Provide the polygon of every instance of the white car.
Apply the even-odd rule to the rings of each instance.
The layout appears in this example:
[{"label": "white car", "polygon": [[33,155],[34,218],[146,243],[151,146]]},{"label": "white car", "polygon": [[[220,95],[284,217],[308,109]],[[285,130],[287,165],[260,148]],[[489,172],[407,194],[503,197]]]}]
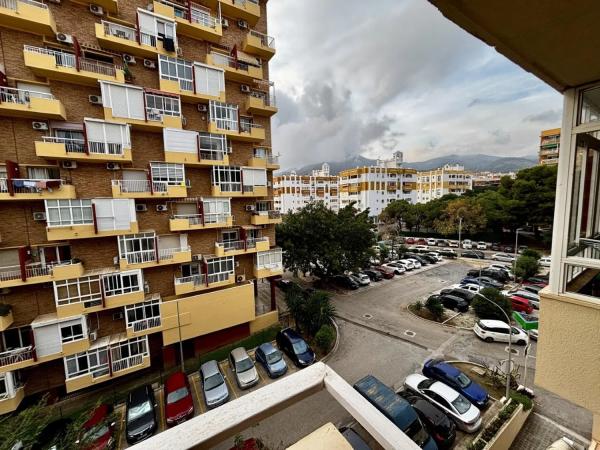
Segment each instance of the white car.
[{"label": "white car", "polygon": [[406,269],[400,264],[396,263],[386,263],[388,264],[384,264],[380,267],[384,267],[388,269],[393,270],[395,275],[399,275],[405,273]]},{"label": "white car", "polygon": [[551,257],[549,256],[545,257],[542,257],[539,261],[539,265],[542,267],[550,267],[551,265]]},{"label": "white car", "polygon": [[429,249],[428,245],[415,245],[409,248],[412,250],[424,251],[429,250]]},{"label": "white car", "polygon": [[438,261],[442,261],[443,259],[443,257],[437,252],[428,252],[427,255],[431,256],[437,260]]},{"label": "white car", "polygon": [[475,284],[470,283],[464,284],[459,284],[461,283],[450,286],[453,288],[456,288],[470,291],[471,292],[477,293],[482,289],[484,289],[480,286]]},{"label": "white car", "polygon": [[397,263],[403,265],[407,272],[408,271],[413,270],[415,267],[412,261],[407,259],[401,259],[403,260],[394,261],[394,263]]},{"label": "white car", "polygon": [[465,249],[472,249],[473,247],[472,241],[468,240],[464,240],[462,243],[462,248]]},{"label": "white car", "polygon": [[506,253],[497,253],[493,255],[492,255],[491,259],[496,261],[505,262],[514,262],[515,260],[514,256]]},{"label": "white car", "polygon": [[360,273],[354,273],[349,275],[361,286],[365,286],[370,285],[371,281],[367,274]]},{"label": "white car", "polygon": [[452,248],[458,248],[459,246],[459,245],[458,241],[457,241],[452,240],[448,241],[448,246]]},{"label": "white car", "polygon": [[468,433],[474,433],[480,428],[482,423],[480,411],[468,400],[464,396],[445,384],[441,382],[428,378],[420,374],[412,374],[405,378],[404,386],[409,390],[423,397],[433,404],[444,411],[457,425],[462,430]]},{"label": "white car", "polygon": [[480,320],[475,325],[473,329],[474,333],[483,340],[487,342],[508,342],[510,333],[510,339],[512,343],[520,345],[525,345],[530,341],[525,331],[515,327],[510,326],[505,322],[498,320]]},{"label": "white car", "polygon": [[477,243],[477,249],[480,250],[486,250],[487,248],[487,243],[481,241]]},{"label": "white car", "polygon": [[412,262],[415,269],[417,269],[421,268],[422,265],[421,265],[420,261],[417,260],[412,258],[408,258],[408,261]]},{"label": "white car", "polygon": [[429,238],[427,240],[426,238],[427,245],[432,246],[437,246],[437,239]]}]

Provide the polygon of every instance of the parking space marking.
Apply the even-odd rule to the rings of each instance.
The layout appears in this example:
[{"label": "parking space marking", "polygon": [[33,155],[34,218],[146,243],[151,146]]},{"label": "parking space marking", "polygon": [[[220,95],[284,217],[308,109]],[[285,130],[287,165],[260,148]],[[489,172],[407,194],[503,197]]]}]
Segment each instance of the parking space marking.
[{"label": "parking space marking", "polygon": [[123,442],[125,434],[125,411],[126,409],[124,405],[120,408],[120,418],[118,446],[119,449],[122,449],[126,447],[126,443],[124,444]]},{"label": "parking space marking", "polygon": [[159,402],[158,400],[159,408],[159,420],[160,418],[159,424],[160,432],[164,431],[166,428],[166,422],[164,407],[164,403],[163,398],[164,394],[162,389],[158,389],[158,394]]}]

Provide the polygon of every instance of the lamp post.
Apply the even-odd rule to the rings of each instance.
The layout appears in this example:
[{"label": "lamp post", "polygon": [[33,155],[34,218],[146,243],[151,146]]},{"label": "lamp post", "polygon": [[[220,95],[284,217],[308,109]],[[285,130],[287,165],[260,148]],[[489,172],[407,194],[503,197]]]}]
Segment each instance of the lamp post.
[{"label": "lamp post", "polygon": [[181,371],[185,373],[185,371],[183,349],[181,330],[180,316],[179,307],[179,301],[176,301],[176,308],[178,323],[179,345],[180,357]]},{"label": "lamp post", "polygon": [[479,290],[478,294],[479,296],[498,308],[500,310],[507,320],[507,324],[509,325],[508,355],[508,364],[506,378],[506,389],[505,398],[508,400],[510,393],[510,373],[512,369],[512,328],[510,318],[506,311],[497,304],[485,296],[484,297]]},{"label": "lamp post", "polygon": [[462,222],[463,218],[461,217],[459,217],[459,229],[458,233],[459,241],[459,252],[462,248],[461,244],[461,240]]},{"label": "lamp post", "polygon": [[521,228],[517,228],[516,231],[515,243],[514,254],[513,270],[513,274],[515,278],[515,284],[516,282],[516,264],[518,252],[518,240],[519,232],[523,230]]}]

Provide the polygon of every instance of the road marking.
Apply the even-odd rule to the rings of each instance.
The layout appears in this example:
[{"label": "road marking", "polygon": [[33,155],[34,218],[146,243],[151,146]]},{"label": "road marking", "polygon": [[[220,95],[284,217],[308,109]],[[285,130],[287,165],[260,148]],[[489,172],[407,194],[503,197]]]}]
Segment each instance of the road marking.
[{"label": "road marking", "polygon": [[257,373],[261,381],[263,382],[266,380],[262,377],[261,373],[261,370],[258,368],[256,368]]},{"label": "road marking", "polygon": [[538,417],[548,422],[563,432],[572,436],[579,440],[580,442],[585,444],[586,446],[590,446],[590,440],[567,428],[563,426],[549,418],[540,414],[540,413],[534,411],[533,414]]},{"label": "road marking", "polygon": [[198,406],[201,414],[205,412],[203,408],[203,398],[200,394],[198,389],[198,385],[200,381],[199,377],[200,376],[196,377],[196,373],[189,378],[192,378],[192,383],[194,390],[196,394]]}]

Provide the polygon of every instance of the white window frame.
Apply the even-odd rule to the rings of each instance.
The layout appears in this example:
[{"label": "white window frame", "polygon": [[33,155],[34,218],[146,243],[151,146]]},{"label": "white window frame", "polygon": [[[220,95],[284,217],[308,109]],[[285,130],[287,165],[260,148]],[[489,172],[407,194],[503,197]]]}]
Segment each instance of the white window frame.
[{"label": "white window frame", "polygon": [[185,168],[184,164],[161,162],[150,162],[150,172],[153,183],[164,183],[167,185],[180,186],[185,184]]},{"label": "white window frame", "polygon": [[231,216],[231,198],[203,198],[202,201],[203,205],[204,223],[222,223],[227,222],[227,218]]},{"label": "white window frame", "polygon": [[[84,303],[93,303],[88,307],[98,306],[101,304],[102,298],[102,289],[99,275],[94,275],[58,281],[54,281],[53,285],[55,302],[57,306],[63,306],[71,304]],[[60,298],[59,294],[59,290],[66,288],[68,296]],[[83,294],[82,291],[82,286],[87,286],[86,292],[90,292]],[[76,291],[72,296],[71,291]]]},{"label": "white window frame", "polygon": [[[158,55],[159,71],[159,75],[161,79],[176,81],[179,83],[179,89],[185,91],[194,92],[194,87],[193,62],[184,59],[166,56],[164,55]],[[189,69],[189,76],[185,73]]]},{"label": "white window frame", "polygon": [[273,269],[282,267],[282,253],[281,248],[277,250],[271,250],[257,253],[257,269]]},{"label": "white window frame", "polygon": [[142,233],[126,235],[121,235],[118,237],[119,257],[121,259],[126,259],[128,264],[136,264],[156,261],[157,246],[156,243],[156,235],[153,231],[146,233]]},{"label": "white window frame", "polygon": [[239,131],[239,107],[238,105],[215,101],[209,101],[210,121],[215,123],[217,129],[232,131]]},{"label": "white window frame", "polygon": [[[118,343],[110,347],[112,365],[114,371],[114,364],[122,360],[141,355],[142,358],[149,355],[148,336],[142,336],[136,337]],[[124,355],[123,353],[129,353]]]},{"label": "white window frame", "polygon": [[[71,320],[66,323],[59,323],[59,333],[60,339],[62,344],[68,343],[84,339],[87,335],[87,327],[85,321],[82,316],[79,323],[73,323],[75,320]],[[63,337],[63,329],[71,329],[71,335],[67,337]],[[77,326],[81,327],[81,332],[76,334],[73,333],[73,328]]]},{"label": "white window frame", "polygon": [[224,257],[212,258],[206,260],[207,274],[208,283],[212,283],[225,281],[229,279],[230,275],[235,274],[235,262],[233,256],[228,256]]},{"label": "white window frame", "polygon": [[181,105],[180,98],[176,96],[170,96],[157,94],[153,92],[144,92],[146,109],[146,118],[150,121],[163,121],[163,116],[181,117]]},{"label": "white window frame", "polygon": [[222,191],[229,192],[242,192],[242,168],[237,166],[213,166],[213,170],[211,172],[212,184],[220,187]]},{"label": "white window frame", "polygon": [[130,271],[116,272],[114,273],[103,275],[102,280],[105,297],[111,297],[138,292],[143,292],[144,288],[144,284],[141,270],[132,270]]},{"label": "white window frame", "polygon": [[[98,376],[107,375],[110,373],[109,366],[108,346],[106,346],[93,349],[73,355],[68,356],[63,358],[65,374],[67,380],[91,374],[94,378]],[[75,361],[76,370],[73,375],[69,373],[69,368],[68,363],[71,361]],[[84,369],[80,367],[80,358],[85,358],[88,366]],[[106,362],[100,362],[103,358]]]},{"label": "white window frame", "polygon": [[[160,324],[161,312],[161,302],[160,297],[156,297],[143,302],[125,306],[125,310],[126,328],[135,330],[136,323],[153,319],[158,319]],[[133,320],[130,320],[130,314],[133,314]]]},{"label": "white window frame", "polygon": [[[45,204],[47,227],[51,228],[82,225],[90,225],[94,223],[93,215],[92,200],[88,199],[65,199],[63,200],[45,200]],[[52,215],[51,212],[57,210],[59,216],[58,221],[50,219]],[[79,211],[79,215],[81,218],[74,219],[74,211]]]}]

